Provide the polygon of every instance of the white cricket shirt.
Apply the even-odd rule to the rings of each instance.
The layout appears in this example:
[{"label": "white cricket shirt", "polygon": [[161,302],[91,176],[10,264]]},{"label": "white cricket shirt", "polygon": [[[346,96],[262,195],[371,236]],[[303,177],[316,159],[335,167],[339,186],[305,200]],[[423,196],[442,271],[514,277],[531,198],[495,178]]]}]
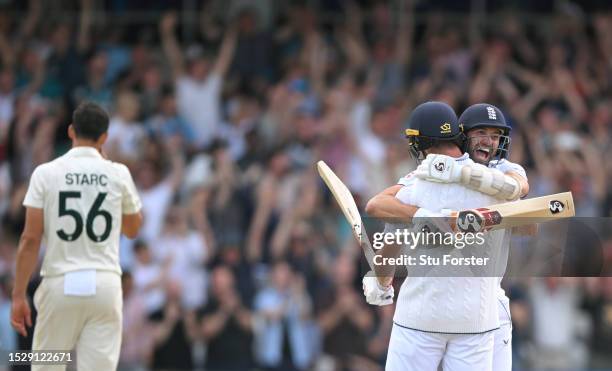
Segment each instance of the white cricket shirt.
[{"label": "white cricket shirt", "polygon": [[[397,300],[394,322],[401,326],[417,330],[431,332],[465,334],[486,332],[499,327],[497,295],[498,277],[476,276],[453,275],[449,269],[441,266],[442,272],[448,272],[450,276],[411,275],[412,268],[408,266],[408,276],[403,282]],[[459,184],[447,184],[430,182],[409,175],[398,182],[404,186],[395,196],[403,203],[426,208],[433,211],[444,209],[462,210],[495,204],[496,200],[492,197],[467,188]],[[481,248],[493,257],[490,262],[495,262],[499,257],[504,230],[487,232],[485,238],[487,244]],[[473,162],[467,154],[455,159],[464,166]]]},{"label": "white cricket shirt", "polygon": [[127,166],[104,159],[94,147],[75,147],[59,158],[39,166],[33,172],[23,206],[44,209],[44,230],[43,243],[47,248],[41,271],[42,276],[60,275],[72,271],[90,269],[113,271],[121,274],[119,262],[119,242],[123,214],[134,214],[141,210],[141,203]]}]

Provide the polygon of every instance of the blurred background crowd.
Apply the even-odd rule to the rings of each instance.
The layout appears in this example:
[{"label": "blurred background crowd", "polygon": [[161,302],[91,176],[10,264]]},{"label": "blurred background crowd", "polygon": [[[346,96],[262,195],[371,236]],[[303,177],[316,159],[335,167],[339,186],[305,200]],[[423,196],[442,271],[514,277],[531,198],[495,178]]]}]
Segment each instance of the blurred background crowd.
[{"label": "blurred background crowd", "polygon": [[[106,155],[129,166],[143,201],[145,224],[137,240],[121,240],[124,293],[124,332],[120,366],[124,370],[173,369],[243,370],[255,367],[268,370],[317,369],[377,370],[383,368],[394,308],[367,306],[361,291],[360,253],[342,216],[314,169],[315,162],[323,158],[345,181],[362,208],[369,198],[415,168],[400,130],[408,112],[419,103],[437,99],[451,104],[459,114],[470,104],[486,102],[499,106],[512,126],[511,160],[525,166],[533,196],[572,190],[578,216],[612,217],[612,133],[612,9],[607,1],[498,1],[340,0],[78,1],[2,1],[0,8],[0,349],[27,349],[30,339],[19,338],[9,326],[10,294],[17,245],[24,219],[22,202],[33,168],[66,152],[70,146],[66,133],[74,106],[85,100],[100,103],[111,115]],[[505,279],[504,286],[512,301],[514,368],[612,368],[612,278]],[[603,259],[612,260],[612,243],[603,240]]]}]

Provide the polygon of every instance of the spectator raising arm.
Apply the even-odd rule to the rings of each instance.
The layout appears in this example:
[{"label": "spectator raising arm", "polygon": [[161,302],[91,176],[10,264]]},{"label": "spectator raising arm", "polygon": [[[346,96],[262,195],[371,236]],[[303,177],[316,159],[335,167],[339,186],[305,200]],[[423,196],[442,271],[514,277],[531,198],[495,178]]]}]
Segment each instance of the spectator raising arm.
[{"label": "spectator raising arm", "polygon": [[247,239],[247,255],[249,260],[254,262],[261,258],[262,251],[262,247],[265,229],[268,223],[269,218],[273,210],[275,199],[275,193],[277,189],[276,181],[270,174],[263,179],[256,191],[257,202],[256,210],[252,220]]},{"label": "spectator raising arm", "polygon": [[193,224],[204,240],[207,248],[207,259],[215,255],[216,245],[216,240],[213,228],[211,227],[208,215],[211,191],[206,188],[201,188],[193,191],[189,208],[190,217]]},{"label": "spectator raising arm", "polygon": [[185,165],[185,160],[181,149],[183,145],[183,139],[179,136],[175,136],[168,139],[164,144],[165,148],[171,155],[171,160],[170,167],[171,171],[167,178],[174,192],[178,189],[181,184],[183,180]]},{"label": "spectator raising arm", "polygon": [[93,0],[81,0],[81,12],[79,20],[79,25],[77,45],[78,50],[80,53],[84,53],[90,48],[91,44],[91,37],[90,32],[93,16]]},{"label": "spectator raising arm", "polygon": [[185,72],[183,53],[174,33],[177,22],[177,14],[174,12],[169,12],[163,15],[159,25],[161,42],[164,53],[169,62],[174,79],[181,77]]},{"label": "spectator raising arm", "polygon": [[237,27],[231,26],[226,32],[223,38],[219,53],[215,61],[212,73],[218,76],[223,77],[225,76],[229,68],[233,58],[236,47],[238,35]]},{"label": "spectator raising arm", "polygon": [[414,24],[413,1],[410,0],[400,2],[400,11],[398,25],[398,33],[396,38],[395,53],[395,61],[400,65],[405,65],[410,62],[412,55],[412,43],[414,31]]}]

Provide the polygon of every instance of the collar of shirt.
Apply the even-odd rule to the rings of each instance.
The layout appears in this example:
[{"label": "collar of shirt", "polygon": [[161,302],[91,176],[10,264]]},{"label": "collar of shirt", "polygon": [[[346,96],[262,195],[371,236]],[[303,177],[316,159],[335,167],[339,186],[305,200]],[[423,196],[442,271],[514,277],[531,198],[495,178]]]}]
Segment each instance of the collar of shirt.
[{"label": "collar of shirt", "polygon": [[71,149],[67,152],[65,156],[70,157],[89,157],[102,158],[101,154],[98,151],[98,150],[93,147],[85,146],[78,146],[80,147],[75,147]]},{"label": "collar of shirt", "polygon": [[455,158],[455,161],[459,162],[463,161],[467,161],[465,160],[469,159],[469,154],[467,153],[462,154],[460,157]]}]

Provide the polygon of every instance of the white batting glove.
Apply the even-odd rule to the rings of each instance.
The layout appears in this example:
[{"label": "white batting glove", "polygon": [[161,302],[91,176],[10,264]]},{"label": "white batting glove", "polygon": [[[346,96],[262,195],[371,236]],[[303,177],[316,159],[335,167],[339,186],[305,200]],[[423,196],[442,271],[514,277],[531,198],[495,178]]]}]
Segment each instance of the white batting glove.
[{"label": "white batting glove", "polygon": [[386,286],[388,287],[383,287],[373,273],[370,270],[363,278],[362,282],[363,284],[364,295],[368,304],[381,306],[388,305],[393,303],[394,293],[394,289],[392,285]]},{"label": "white batting glove", "polygon": [[455,183],[461,181],[462,167],[464,165],[457,163],[455,159],[449,156],[436,154],[429,154],[423,162],[419,165],[415,171],[415,175],[419,178],[434,182],[447,183]]}]

